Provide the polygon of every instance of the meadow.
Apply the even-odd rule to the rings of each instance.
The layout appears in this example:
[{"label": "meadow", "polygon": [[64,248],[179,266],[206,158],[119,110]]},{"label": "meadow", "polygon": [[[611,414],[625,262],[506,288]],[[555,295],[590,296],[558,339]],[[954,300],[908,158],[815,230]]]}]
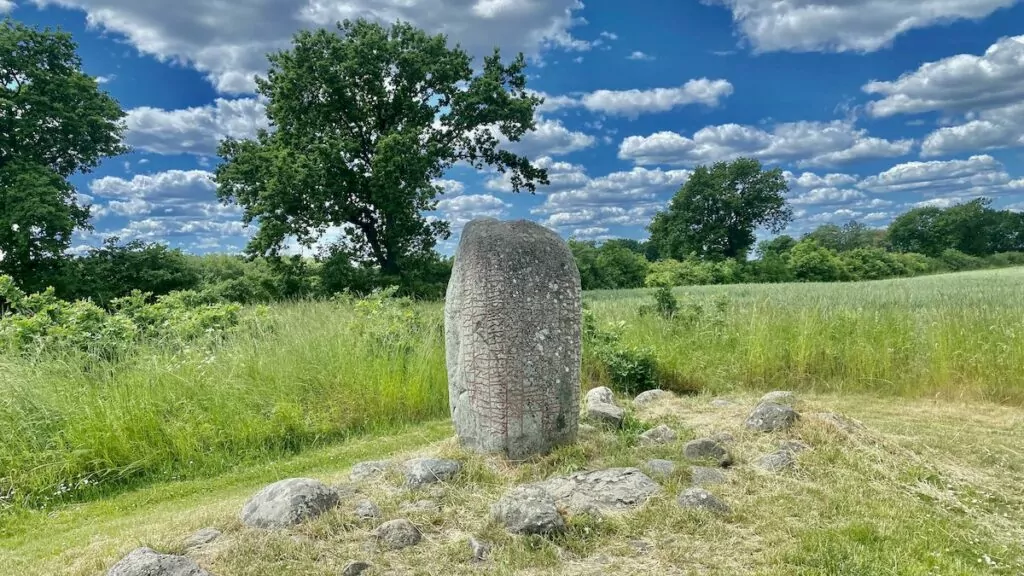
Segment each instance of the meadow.
[{"label": "meadow", "polygon": [[[184,343],[155,339],[112,361],[56,351],[0,356],[0,535],[16,535],[39,510],[58,510],[69,502],[94,500],[148,484],[193,481],[264,465],[304,451],[326,449],[346,439],[399,433],[423,422],[443,420],[448,414],[441,303],[342,298],[331,301],[307,301],[243,311],[254,315],[243,328],[213,339]],[[779,388],[818,394],[984,402],[1019,408],[1024,398],[1024,268],[1004,269],[860,283],[744,285],[677,288],[680,310],[672,320],[641,312],[653,295],[649,290],[587,292],[584,298],[598,326],[619,333],[619,346],[652,350],[662,385],[682,393],[741,394]],[[607,383],[608,371],[591,352],[584,355],[584,388]]]}]

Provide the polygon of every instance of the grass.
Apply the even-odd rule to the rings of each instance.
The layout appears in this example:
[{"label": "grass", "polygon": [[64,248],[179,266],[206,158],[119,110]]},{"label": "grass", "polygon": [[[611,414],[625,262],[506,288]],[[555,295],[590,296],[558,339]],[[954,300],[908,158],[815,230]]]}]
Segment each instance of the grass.
[{"label": "grass", "polygon": [[[259,328],[232,335],[223,343],[172,354],[155,345],[116,365],[84,364],[74,357],[54,357],[45,362],[0,357],[0,530],[0,534],[16,531],[28,509],[59,509],[67,503],[107,497],[132,488],[169,481],[197,481],[366,435],[381,435],[448,415],[440,304],[418,304],[411,310],[367,308],[336,302],[303,302],[274,307]],[[637,314],[637,307],[651,298],[648,291],[595,292],[586,294],[600,322],[624,322],[624,342],[655,348],[667,387],[722,393],[783,388],[810,392],[981,401],[1020,407],[1024,399],[1024,268],[850,284],[749,285],[679,289],[684,317],[673,321]]]},{"label": "grass", "polygon": [[[497,459],[468,455],[454,446],[447,423],[426,424],[404,434],[349,442],[205,481],[166,483],[98,501],[68,507],[56,514],[27,513],[17,534],[0,540],[0,564],[21,575],[97,575],[134,547],[146,545],[165,552],[183,552],[182,540],[195,529],[214,525],[225,532],[219,541],[191,553],[201,565],[219,576],[274,574],[281,576],[336,575],[349,559],[369,560],[380,574],[549,574],[866,575],[945,575],[1020,574],[1024,569],[1024,487],[1017,480],[1024,467],[1022,409],[983,402],[881,399],[873,395],[804,395],[798,407],[805,415],[793,430],[772,436],[744,431],[741,424],[757,395],[732,395],[737,405],[714,409],[706,395],[681,398],[631,413],[635,425],[623,433],[599,429],[583,433],[580,443],[514,468]],[[551,538],[511,536],[489,519],[488,508],[510,486],[556,474],[606,466],[636,466],[655,456],[677,460],[685,440],[721,431],[731,432],[737,462],[729,472],[729,483],[711,489],[734,509],[724,517],[677,508],[673,497],[688,484],[687,468],[663,483],[664,491],[639,510],[620,516],[570,518],[568,533]],[[397,474],[357,487],[380,505],[386,519],[409,517],[425,535],[422,544],[399,552],[381,552],[368,545],[374,525],[355,518],[348,503],[291,531],[269,532],[244,529],[237,519],[243,501],[268,481],[287,476],[313,476],[332,484],[346,481],[349,468],[356,460],[392,456],[399,459],[422,454],[438,454],[463,460],[465,472],[449,483],[413,493],[402,488]],[[757,472],[748,464],[786,438],[800,439],[814,448],[799,455],[797,469],[773,476]],[[675,444],[657,447],[637,447],[635,440],[639,430],[663,421],[681,433]],[[863,421],[864,428],[847,433],[812,414],[832,410]],[[472,536],[490,541],[495,546],[486,564],[471,563],[467,539]],[[442,504],[442,512],[401,512],[402,504],[429,497]]]}]

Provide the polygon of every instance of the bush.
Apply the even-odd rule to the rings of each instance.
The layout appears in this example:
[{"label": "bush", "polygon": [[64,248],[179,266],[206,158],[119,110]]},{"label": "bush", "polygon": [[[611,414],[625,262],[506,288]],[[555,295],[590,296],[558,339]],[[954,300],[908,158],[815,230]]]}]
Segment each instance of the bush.
[{"label": "bush", "polygon": [[606,329],[599,327],[591,310],[585,304],[583,314],[583,347],[584,365],[590,364],[595,361],[599,366],[601,374],[609,379],[607,383],[614,391],[624,394],[632,395],[658,387],[658,363],[654,350],[649,347],[628,346],[621,343],[621,332],[625,325],[624,322],[609,324]]},{"label": "bush", "polygon": [[950,270],[955,271],[973,270],[985,267],[985,260],[978,257],[968,255],[955,249],[949,248],[942,252],[939,258]]},{"label": "bush", "polygon": [[847,274],[842,262],[834,251],[821,247],[815,240],[807,239],[797,243],[790,252],[789,262],[794,276],[797,280],[811,282],[827,282],[843,280]]}]

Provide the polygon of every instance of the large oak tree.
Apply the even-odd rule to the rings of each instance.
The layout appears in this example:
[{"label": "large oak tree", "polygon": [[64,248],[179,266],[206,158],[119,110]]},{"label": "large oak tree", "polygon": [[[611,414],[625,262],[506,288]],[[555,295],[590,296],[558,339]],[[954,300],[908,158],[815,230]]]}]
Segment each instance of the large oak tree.
[{"label": "large oak tree", "polygon": [[458,46],[449,47],[445,35],[430,35],[404,22],[387,27],[362,20],[339,23],[337,33],[324,29],[296,33],[291,49],[269,55],[271,67],[266,78],[257,78],[258,93],[266,98],[270,130],[260,130],[254,140],[225,140],[218,151],[224,162],[215,170],[219,198],[242,206],[244,222],[260,225],[248,248],[250,254],[276,255],[290,236],[306,247],[315,244],[330,227],[341,227],[354,260],[377,265],[388,274],[400,273],[404,262],[431,252],[438,238],[448,238],[448,223],[422,214],[435,208],[441,188],[432,182],[460,160],[478,169],[490,164],[501,173],[510,172],[513,189],[535,191],[536,184],[548,184],[547,173],[526,159],[500,147],[499,134],[514,142],[535,128],[534,111],[543,100],[527,92],[523,54],[504,66],[498,50],[484,59],[481,71],[474,73],[470,56]]}]

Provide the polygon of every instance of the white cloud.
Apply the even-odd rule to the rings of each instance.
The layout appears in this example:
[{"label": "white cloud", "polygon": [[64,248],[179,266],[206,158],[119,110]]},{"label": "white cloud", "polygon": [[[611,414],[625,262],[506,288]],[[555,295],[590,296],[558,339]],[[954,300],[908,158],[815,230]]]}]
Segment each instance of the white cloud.
[{"label": "white cloud", "polygon": [[789,171],[784,171],[783,176],[790,187],[808,188],[829,187],[836,187],[854,184],[859,180],[857,176],[843,173],[830,173],[822,176],[809,172],[803,172],[799,176]]},{"label": "white cloud", "polygon": [[219,141],[228,136],[241,139],[255,137],[257,129],[268,127],[264,104],[255,98],[229,99],[218,98],[210,105],[177,110],[165,110],[149,107],[140,107],[129,110],[126,119],[126,143],[138,149],[161,154],[177,154],[181,153],[215,155]]},{"label": "white cloud", "polygon": [[11,11],[17,6],[14,2],[10,0],[0,0],[0,15]]},{"label": "white cloud", "polygon": [[650,61],[655,59],[655,57],[651,55],[645,53],[641,51],[634,51],[626,58],[630,60],[635,60]]},{"label": "white cloud", "polygon": [[338,21],[363,17],[387,23],[402,19],[433,33],[442,32],[476,56],[489,55],[495,45],[501,46],[506,57],[521,51],[534,57],[551,47],[569,50],[588,50],[593,43],[574,38],[569,29],[582,22],[574,14],[584,6],[580,0],[549,0],[542,2],[520,2],[508,0],[408,0],[382,2],[376,0],[251,0],[244,2],[210,2],[206,0],[178,0],[171,11],[164,3],[133,0],[31,0],[39,7],[54,5],[85,10],[89,24],[124,35],[139,51],[162,60],[184,63],[205,74],[216,88],[222,93],[245,93],[254,90],[254,74],[264,74],[267,68],[266,53],[288,47],[294,31],[313,26],[332,26]]},{"label": "white cloud", "polygon": [[862,212],[845,208],[841,208],[831,211],[827,211],[808,216],[805,220],[810,223],[819,224],[855,219],[862,216]]},{"label": "white cloud", "polygon": [[1001,8],[1012,6],[1018,0],[918,0],[912,1],[868,0],[703,0],[705,4],[724,5],[732,11],[734,21],[745,38],[757,52],[794,51],[870,52],[888,47],[894,38],[911,30],[942,24],[961,19],[981,19]]},{"label": "white cloud", "polygon": [[[538,186],[538,192],[547,193],[584,186],[589,182],[589,178],[586,174],[585,168],[581,165],[573,164],[568,162],[556,161],[549,156],[543,156],[532,163],[536,166],[547,170],[550,183],[548,186]],[[485,183],[485,187],[489,190],[505,192],[512,192],[511,174],[507,172],[488,179]]]},{"label": "white cloud", "polygon": [[577,228],[571,231],[570,236],[580,240],[605,240],[613,238],[613,236],[608,234],[610,230],[606,227],[594,226],[593,227]]},{"label": "white cloud", "polygon": [[960,194],[998,194],[1007,190],[1011,180],[1003,165],[989,155],[976,155],[964,160],[934,161],[913,161],[896,165],[876,175],[866,178],[857,184],[857,188],[875,193],[916,192],[934,196],[956,192]]},{"label": "white cloud", "polygon": [[932,157],[941,156],[957,152],[994,150],[1000,148],[1024,146],[1024,101],[1006,106],[970,114],[971,119],[964,123],[938,128],[927,136],[922,142],[921,151],[923,157]]},{"label": "white cloud", "polygon": [[868,103],[867,110],[872,116],[879,117],[935,111],[954,112],[992,108],[1019,102],[1024,98],[1024,35],[1002,38],[988,48],[983,55],[958,54],[938,61],[922,64],[916,71],[904,74],[894,81],[873,81],[862,86],[865,93],[885,96],[880,100]]},{"label": "white cloud", "polygon": [[451,198],[463,194],[465,190],[465,187],[463,183],[459,181],[450,179],[440,179],[433,181],[433,184],[440,186],[443,190],[441,194],[446,198]]},{"label": "white cloud", "polygon": [[549,194],[544,203],[532,210],[535,213],[551,213],[587,207],[614,205],[632,205],[656,200],[659,193],[678,188],[686,181],[690,174],[690,170],[672,170],[648,169],[641,167],[635,167],[629,171],[611,173],[591,180],[581,187]]},{"label": "white cloud", "polygon": [[869,158],[897,157],[908,154],[913,147],[914,141],[907,139],[892,141],[868,136],[866,130],[855,128],[851,122],[838,120],[830,122],[813,122],[807,121],[776,124],[770,132],[754,126],[733,124],[708,126],[698,131],[690,138],[671,131],[662,131],[646,136],[631,136],[624,139],[620,145],[618,157],[643,165],[667,164],[688,166],[732,159],[741,156],[754,157],[767,162],[793,161],[799,166],[831,166]]},{"label": "white cloud", "polygon": [[803,194],[796,195],[788,200],[792,205],[827,205],[844,204],[853,200],[863,199],[865,196],[862,192],[850,189],[826,188],[815,188]]},{"label": "white cloud", "polygon": [[539,118],[535,130],[526,134],[517,142],[510,142],[503,136],[498,137],[502,147],[530,158],[538,158],[544,156],[555,156],[562,155],[594,146],[597,141],[595,137],[584,133],[568,129],[560,120]]},{"label": "white cloud", "polygon": [[575,226],[582,227],[609,226],[613,225],[624,226],[647,226],[656,212],[663,207],[663,203],[653,202],[629,208],[618,206],[604,206],[557,211],[549,215],[540,222],[553,229],[564,230]]},{"label": "white cloud", "polygon": [[613,41],[618,39],[618,35],[612,32],[606,31],[602,31],[599,35],[599,36]]},{"label": "white cloud", "polygon": [[665,112],[682,106],[693,105],[717,106],[723,98],[727,97],[733,93],[733,85],[724,79],[699,78],[690,80],[678,87],[622,90],[598,90],[588,93],[573,95],[561,95],[553,96],[540,92],[536,93],[545,98],[545,102],[539,107],[539,111],[553,111],[566,108],[581,107],[591,112],[631,118],[635,118],[641,114]]},{"label": "white cloud", "polygon": [[470,194],[448,199],[439,200],[436,211],[443,215],[444,219],[450,222],[453,236],[457,236],[461,231],[462,227],[472,219],[483,217],[503,218],[507,215],[510,204],[492,195],[486,194]]},{"label": "white cloud", "polygon": [[[114,73],[108,76],[102,75],[95,77],[96,82],[101,85],[108,83],[112,81],[117,77]],[[0,5],[0,12],[2,12],[2,5]],[[1,4],[4,0],[0,0]]]}]

